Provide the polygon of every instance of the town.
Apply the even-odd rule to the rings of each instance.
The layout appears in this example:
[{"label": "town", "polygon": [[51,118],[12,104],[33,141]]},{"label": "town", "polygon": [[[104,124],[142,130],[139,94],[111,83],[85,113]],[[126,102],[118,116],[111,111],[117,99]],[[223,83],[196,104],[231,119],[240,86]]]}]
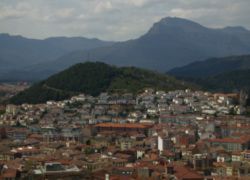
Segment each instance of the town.
[{"label": "town", "polygon": [[5,113],[0,116],[0,156],[1,170],[0,179],[54,179],[58,178],[69,179],[195,179],[222,179],[226,177],[248,179],[250,174],[250,119],[247,115],[245,105],[245,93],[235,94],[224,94],[186,90],[177,90],[168,92],[146,89],[137,95],[129,94],[115,94],[101,93],[98,97],[94,97],[82,94],[63,101],[48,101],[43,104],[6,105]]}]

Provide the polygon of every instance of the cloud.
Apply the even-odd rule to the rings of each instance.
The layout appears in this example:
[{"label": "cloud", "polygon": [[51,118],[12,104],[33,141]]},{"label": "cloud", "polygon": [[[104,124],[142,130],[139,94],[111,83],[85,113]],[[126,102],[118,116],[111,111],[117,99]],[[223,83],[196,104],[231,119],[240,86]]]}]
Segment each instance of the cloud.
[{"label": "cloud", "polygon": [[102,2],[98,2],[94,10],[95,13],[101,13],[109,11],[112,9],[112,5],[110,1],[100,1]]},{"label": "cloud", "polygon": [[202,17],[206,15],[212,14],[217,12],[217,10],[209,8],[190,9],[176,8],[172,9],[171,9],[169,13],[172,16],[186,18],[193,18],[193,17],[197,18],[197,19]]},{"label": "cloud", "polygon": [[73,0],[0,0],[0,32],[6,32],[12,34],[20,34],[28,37],[41,38],[52,36],[77,36],[96,37],[109,40],[125,40],[138,37],[147,31],[152,25],[155,22],[166,16],[174,16],[186,18],[196,21],[206,26],[213,27],[220,27],[227,26],[242,25],[250,29],[250,22],[248,19],[248,14],[250,10],[250,0],[159,0]]},{"label": "cloud", "polygon": [[19,18],[24,17],[24,16],[29,14],[32,9],[32,8],[29,4],[22,2],[20,3],[19,3],[14,6],[8,5],[4,6],[0,6],[0,19],[4,19]]}]

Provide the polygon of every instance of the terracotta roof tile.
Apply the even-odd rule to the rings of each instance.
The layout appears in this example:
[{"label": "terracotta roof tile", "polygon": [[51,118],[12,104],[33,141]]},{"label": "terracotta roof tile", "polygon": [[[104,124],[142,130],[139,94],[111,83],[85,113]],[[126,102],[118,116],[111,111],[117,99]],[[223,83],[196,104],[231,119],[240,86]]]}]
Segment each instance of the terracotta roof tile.
[{"label": "terracotta roof tile", "polygon": [[153,126],[152,124],[140,124],[136,123],[134,124],[130,123],[132,124],[128,123],[121,124],[117,123],[102,123],[98,124],[94,127],[104,127],[119,128],[137,128],[142,129],[149,128]]},{"label": "terracotta roof tile", "polygon": [[16,176],[17,170],[13,169],[10,169],[10,168],[6,170],[5,171],[2,175],[3,178],[15,178]]}]

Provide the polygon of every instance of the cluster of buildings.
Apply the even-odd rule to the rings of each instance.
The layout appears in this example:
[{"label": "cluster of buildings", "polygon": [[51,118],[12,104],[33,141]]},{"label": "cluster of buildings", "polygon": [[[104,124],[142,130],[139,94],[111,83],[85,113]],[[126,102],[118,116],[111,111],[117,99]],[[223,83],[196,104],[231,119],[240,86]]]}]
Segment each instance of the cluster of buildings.
[{"label": "cluster of buildings", "polygon": [[214,94],[201,91],[179,90],[168,92],[146,89],[143,93],[135,95],[131,94],[113,94],[103,93],[96,97],[81,94],[70,99],[58,102],[50,101],[44,104],[37,104],[7,105],[5,113],[0,116],[0,179],[16,179],[20,178],[37,179],[103,179],[107,180],[124,179],[181,179],[185,180],[220,179],[250,179],[250,118],[246,114],[246,109],[240,101],[240,94]]}]

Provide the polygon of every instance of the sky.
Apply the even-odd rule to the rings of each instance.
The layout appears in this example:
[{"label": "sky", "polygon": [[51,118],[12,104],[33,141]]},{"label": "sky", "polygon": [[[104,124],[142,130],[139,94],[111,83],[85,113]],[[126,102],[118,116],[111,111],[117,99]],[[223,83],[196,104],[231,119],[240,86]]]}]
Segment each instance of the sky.
[{"label": "sky", "polygon": [[54,36],[82,36],[92,38],[94,37],[105,40],[120,41],[136,38],[146,33],[153,24],[163,18],[168,16],[186,18],[197,22],[208,27],[218,28],[226,26],[243,26],[250,30],[250,22],[249,18],[250,6],[250,0],[0,0],[0,33],[8,33],[14,35],[21,35],[27,37],[41,39]]}]

